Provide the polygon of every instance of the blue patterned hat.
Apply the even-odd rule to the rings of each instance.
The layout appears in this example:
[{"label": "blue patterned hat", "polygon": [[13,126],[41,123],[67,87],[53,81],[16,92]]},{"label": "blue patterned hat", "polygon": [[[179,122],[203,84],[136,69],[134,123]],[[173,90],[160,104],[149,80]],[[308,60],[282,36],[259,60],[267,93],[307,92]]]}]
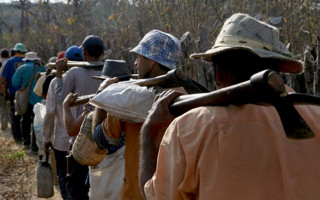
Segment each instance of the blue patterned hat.
[{"label": "blue patterned hat", "polygon": [[170,69],[175,69],[176,67],[176,63],[179,57],[181,45],[180,41],[172,35],[162,32],[158,30],[151,30],[151,31],[147,33],[135,48],[130,51],[130,52],[134,52],[143,56],[149,59],[153,60],[162,65],[169,68]]}]

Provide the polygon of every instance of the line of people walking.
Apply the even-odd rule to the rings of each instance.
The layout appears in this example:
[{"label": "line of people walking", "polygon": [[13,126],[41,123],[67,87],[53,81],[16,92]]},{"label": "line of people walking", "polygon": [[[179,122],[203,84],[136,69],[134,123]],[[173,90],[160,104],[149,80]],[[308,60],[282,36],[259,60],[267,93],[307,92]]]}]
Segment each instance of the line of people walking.
[{"label": "line of people walking", "polygon": [[[183,88],[147,88],[148,92],[153,92],[155,99],[150,99],[139,90],[137,94],[130,96],[129,92],[121,91],[114,104],[121,103],[142,107],[153,104],[142,122],[134,122],[116,115],[112,111],[117,110],[104,95],[112,93],[111,87],[133,87],[120,82],[120,78],[133,76],[124,60],[104,60],[104,41],[96,35],[87,35],[79,46],[73,45],[49,59],[49,63],[55,63],[55,68],[42,65],[36,52],[28,52],[22,42],[14,46],[15,55],[6,61],[2,72],[4,91],[4,99],[10,101],[11,130],[14,140],[35,152],[41,149],[47,153],[53,149],[61,196],[64,200],[73,199],[119,199],[123,200],[156,199],[304,199],[320,199],[320,161],[317,157],[320,153],[320,125],[318,121],[320,114],[320,107],[315,105],[304,105],[294,106],[313,131],[316,137],[302,140],[294,140],[286,137],[282,122],[273,106],[250,104],[241,105],[203,106],[192,109],[177,117],[171,113],[169,107],[179,96],[188,94]],[[252,75],[269,68],[277,73],[299,73],[303,71],[302,62],[294,57],[280,42],[278,29],[245,14],[237,13],[226,20],[212,48],[205,52],[192,54],[189,58],[204,60],[212,63],[215,88],[224,89],[248,80]],[[155,78],[176,69],[181,50],[181,43],[174,35],[158,30],[150,30],[130,52],[136,56],[134,71],[138,73],[138,79]],[[26,86],[32,74],[35,65],[40,75],[32,80],[28,111],[22,116],[16,115],[14,108],[14,95],[19,87]],[[38,103],[44,104],[46,112],[42,128],[43,144],[37,147],[34,131],[31,131],[34,106]],[[92,94],[102,97],[102,102],[73,106],[78,97]],[[91,63],[103,63],[99,66],[80,66],[70,67],[69,61],[83,61]],[[37,83],[42,90],[38,94],[34,91]],[[128,108],[124,112],[132,114],[136,108]],[[286,85],[286,91],[294,92],[292,88]],[[5,51],[1,58],[7,59]],[[140,103],[133,104],[138,98]],[[103,81],[92,78],[99,77]]]}]

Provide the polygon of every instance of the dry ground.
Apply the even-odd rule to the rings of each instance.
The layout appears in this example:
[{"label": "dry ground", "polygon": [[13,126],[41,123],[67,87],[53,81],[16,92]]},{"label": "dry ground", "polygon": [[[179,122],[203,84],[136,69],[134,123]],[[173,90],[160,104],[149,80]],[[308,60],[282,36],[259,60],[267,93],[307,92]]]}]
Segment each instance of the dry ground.
[{"label": "dry ground", "polygon": [[[14,141],[10,135],[10,130],[9,128],[5,131],[0,131],[0,200],[38,200],[41,198],[37,198],[36,185],[36,169],[38,158],[38,156],[30,153],[22,149],[22,145],[17,145]],[[58,190],[57,184],[54,189],[54,196],[48,199],[51,200],[62,200],[62,199]]]}]

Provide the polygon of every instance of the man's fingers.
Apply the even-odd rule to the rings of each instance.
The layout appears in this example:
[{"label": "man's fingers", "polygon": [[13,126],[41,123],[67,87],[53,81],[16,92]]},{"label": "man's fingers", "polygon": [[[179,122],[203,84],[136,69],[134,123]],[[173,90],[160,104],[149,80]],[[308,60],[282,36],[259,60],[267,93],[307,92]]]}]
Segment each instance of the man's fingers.
[{"label": "man's fingers", "polygon": [[162,101],[166,103],[170,103],[171,102],[179,96],[183,94],[182,93],[177,91],[171,90],[167,90],[169,91],[166,91],[160,94],[159,99],[158,97],[159,101]]}]

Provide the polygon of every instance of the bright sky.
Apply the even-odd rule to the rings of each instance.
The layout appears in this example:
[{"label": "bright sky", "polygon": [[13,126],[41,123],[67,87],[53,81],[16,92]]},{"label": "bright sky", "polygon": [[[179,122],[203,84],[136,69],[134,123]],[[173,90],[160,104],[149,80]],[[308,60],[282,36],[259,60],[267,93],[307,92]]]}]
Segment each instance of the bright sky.
[{"label": "bright sky", "polygon": [[[19,1],[17,0],[0,0],[0,3],[11,3],[13,1]],[[67,2],[67,0],[50,0],[50,2]],[[31,0],[31,2],[39,2],[39,0]]]}]

